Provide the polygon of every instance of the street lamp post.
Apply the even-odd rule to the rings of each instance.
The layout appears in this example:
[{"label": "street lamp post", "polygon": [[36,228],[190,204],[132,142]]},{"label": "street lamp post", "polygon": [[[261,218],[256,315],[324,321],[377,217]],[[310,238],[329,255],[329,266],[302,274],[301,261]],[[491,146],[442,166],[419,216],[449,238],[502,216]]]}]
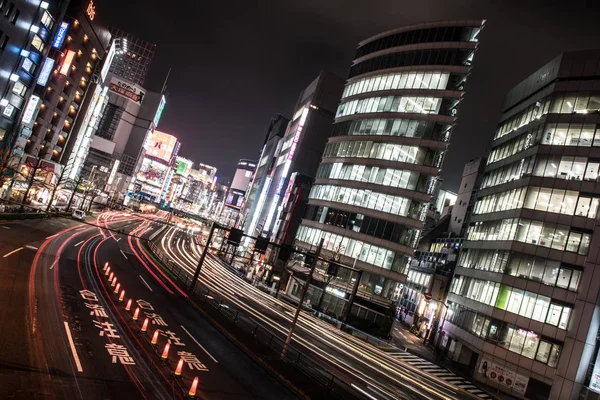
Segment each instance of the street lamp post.
[{"label": "street lamp post", "polygon": [[[444,323],[446,319],[446,317],[448,310],[448,305],[445,303],[441,301],[438,302],[445,307],[444,311],[444,315],[443,315],[441,324],[439,328],[438,329],[438,333],[441,333],[443,330]],[[440,337],[442,337],[438,334],[438,335],[435,346],[433,347],[438,347],[439,345]]]},{"label": "street lamp post", "polygon": [[210,231],[204,248],[201,256],[199,261],[190,286],[190,291],[193,292],[197,283],[199,277],[200,271],[204,261],[214,233],[214,232],[217,225],[214,221],[211,225]]},{"label": "street lamp post", "polygon": [[324,242],[324,238],[321,238],[313,259],[310,270],[308,275],[300,297],[296,311],[294,316],[285,342],[282,351],[280,358],[283,360],[285,357],[292,338],[293,332],[302,307],[303,302],[307,292],[309,286],[321,252]]}]

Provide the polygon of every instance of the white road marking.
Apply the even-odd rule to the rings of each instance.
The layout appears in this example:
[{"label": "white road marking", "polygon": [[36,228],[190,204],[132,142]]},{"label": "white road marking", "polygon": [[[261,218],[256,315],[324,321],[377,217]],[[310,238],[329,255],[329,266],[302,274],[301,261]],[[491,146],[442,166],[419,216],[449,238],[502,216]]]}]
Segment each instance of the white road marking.
[{"label": "white road marking", "polygon": [[54,268],[58,261],[58,259],[56,259],[50,267],[49,270],[50,268],[50,270]]},{"label": "white road marking", "polygon": [[88,227],[82,227],[80,228],[74,230],[76,231],[80,231],[85,229]]},{"label": "white road marking", "polygon": [[55,237],[59,235],[58,233],[47,237],[46,238],[46,239],[50,239]]},{"label": "white road marking", "polygon": [[66,331],[68,339],[73,355],[77,368],[78,372],[83,372],[83,370],[78,356],[75,347],[69,327],[68,323],[64,320],[64,324]]},{"label": "white road marking", "polygon": [[116,239],[116,242],[118,242],[123,238],[120,237]]},{"label": "white road marking", "polygon": [[38,247],[37,247],[30,245],[26,245],[25,248],[36,251],[38,250]]},{"label": "white road marking", "polygon": [[370,394],[353,383],[351,385],[353,388],[367,397],[373,400],[378,400],[378,399]]},{"label": "white road marking", "polygon": [[18,248],[4,255],[3,258],[5,258],[23,249],[23,247],[19,247],[21,248]]},{"label": "white road marking", "polygon": [[181,327],[186,333],[202,350],[216,363],[218,363],[218,362],[192,335],[182,324]]},{"label": "white road marking", "polygon": [[149,285],[140,274],[139,277],[146,286],[150,291],[154,291],[153,290]]},{"label": "white road marking", "polygon": [[76,247],[77,247],[83,243],[85,242],[83,240],[78,243],[73,246]]},{"label": "white road marking", "polygon": [[11,228],[7,226],[2,226],[3,229],[10,230]]},{"label": "white road marking", "polygon": [[125,259],[129,259],[128,258],[122,250],[120,250],[120,251],[124,257]]}]

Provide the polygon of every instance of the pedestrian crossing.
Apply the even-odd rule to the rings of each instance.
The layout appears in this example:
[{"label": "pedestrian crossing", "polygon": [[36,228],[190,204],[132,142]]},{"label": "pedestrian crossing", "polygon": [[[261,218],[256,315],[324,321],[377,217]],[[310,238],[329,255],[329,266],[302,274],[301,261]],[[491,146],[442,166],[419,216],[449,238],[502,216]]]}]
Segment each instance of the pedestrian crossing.
[{"label": "pedestrian crossing", "polygon": [[407,352],[389,351],[387,353],[394,358],[404,362],[421,370],[464,390],[482,399],[490,399],[493,398],[481,390],[470,382],[446,369],[427,361]]}]

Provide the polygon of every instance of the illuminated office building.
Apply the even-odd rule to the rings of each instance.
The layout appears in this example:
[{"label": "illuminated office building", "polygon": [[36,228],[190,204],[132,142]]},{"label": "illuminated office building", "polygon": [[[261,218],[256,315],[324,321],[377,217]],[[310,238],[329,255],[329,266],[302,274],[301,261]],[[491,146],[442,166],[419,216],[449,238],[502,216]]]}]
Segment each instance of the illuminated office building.
[{"label": "illuminated office building", "polygon": [[[600,236],[598,226],[600,143],[600,50],[563,53],[510,90],[506,96],[468,228],[467,234],[450,289],[447,317],[444,327],[451,358],[470,365],[477,379],[519,398],[538,399],[578,399],[583,390],[587,399],[597,399],[600,392],[600,364],[598,358],[598,331],[600,320],[598,297],[600,290]],[[501,380],[497,371],[503,371]]]},{"label": "illuminated office building", "polygon": [[112,36],[113,41],[118,41],[122,50],[115,55],[115,58],[109,70],[116,75],[134,83],[143,86],[147,74],[156,49],[156,45],[138,38],[113,26],[109,26],[108,28]]},{"label": "illuminated office building", "polygon": [[[309,197],[308,207],[296,236],[296,245],[313,249],[324,238],[324,253],[328,256],[336,255],[342,263],[363,271],[358,290],[358,296],[351,314],[356,315],[363,307],[383,314],[399,299],[436,185],[453,128],[457,121],[458,109],[465,92],[465,83],[470,72],[483,20],[425,23],[384,32],[360,42],[336,114],[332,132],[325,148]],[[338,315],[345,309],[352,287],[350,274],[345,274],[326,287],[323,304]]]},{"label": "illuminated office building", "polygon": [[[0,7],[0,75],[0,151],[11,153],[11,157],[3,157],[2,161],[7,163],[9,167],[15,167],[19,164],[41,104],[40,97],[50,73],[52,72],[55,60],[47,57],[55,41],[56,32],[61,29],[61,21],[64,15],[66,3],[58,1],[33,1],[16,0],[1,2]],[[5,178],[12,174],[3,176],[0,182]]]},{"label": "illuminated office building", "polygon": [[[311,177],[315,176],[321,154],[326,142],[327,137],[331,130],[336,105],[343,88],[343,79],[333,74],[322,71],[317,78],[302,91],[295,106],[292,119],[288,124],[283,137],[279,141],[275,136],[269,143],[277,143],[274,155],[267,152],[261,156],[257,167],[264,179],[260,193],[253,193],[255,199],[250,212],[246,217],[244,227],[245,232],[252,236],[262,236],[275,239],[281,222],[280,217],[284,208],[291,174],[295,172]],[[285,119],[281,118],[279,123],[284,123]],[[264,150],[269,150],[265,145]]]}]

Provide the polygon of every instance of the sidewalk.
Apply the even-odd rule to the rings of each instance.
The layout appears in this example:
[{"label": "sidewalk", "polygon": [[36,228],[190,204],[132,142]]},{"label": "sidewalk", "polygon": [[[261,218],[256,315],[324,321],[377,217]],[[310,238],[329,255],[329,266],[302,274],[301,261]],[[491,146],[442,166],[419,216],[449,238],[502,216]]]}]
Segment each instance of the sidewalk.
[{"label": "sidewalk", "polygon": [[439,362],[437,354],[433,347],[428,344],[424,344],[424,339],[410,332],[408,325],[396,320],[395,320],[392,327],[392,341],[396,346],[422,358],[428,361],[438,364]]}]

